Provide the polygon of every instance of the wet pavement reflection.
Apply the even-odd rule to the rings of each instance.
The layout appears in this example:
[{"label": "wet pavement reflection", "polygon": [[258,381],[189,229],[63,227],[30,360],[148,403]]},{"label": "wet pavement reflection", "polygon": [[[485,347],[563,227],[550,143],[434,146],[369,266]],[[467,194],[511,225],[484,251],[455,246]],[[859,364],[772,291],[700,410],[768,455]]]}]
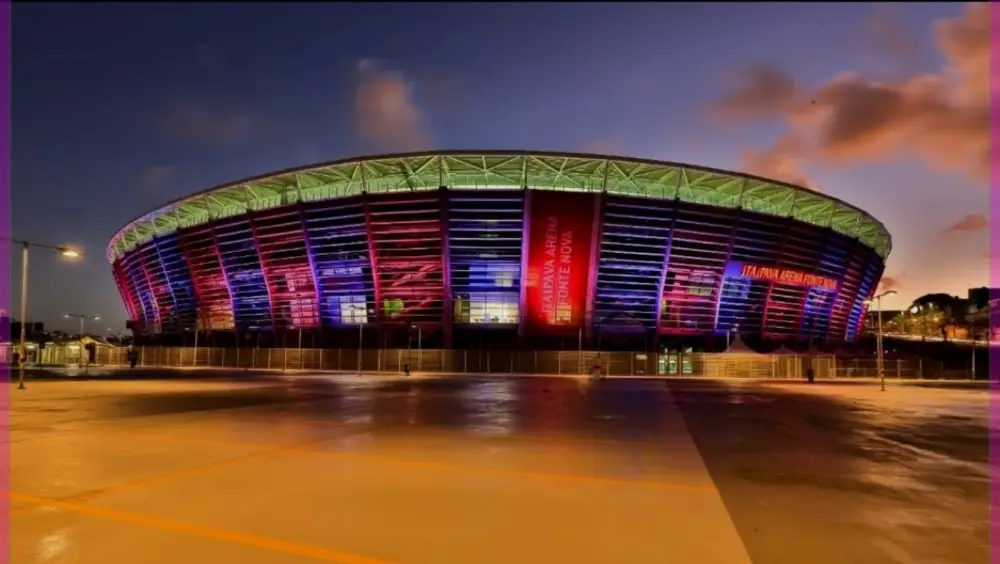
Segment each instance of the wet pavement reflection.
[{"label": "wet pavement reflection", "polygon": [[552,562],[885,563],[985,563],[988,559],[988,392],[894,387],[883,394],[871,386],[811,386],[754,382],[636,379],[587,380],[549,377],[393,377],[219,373],[193,379],[108,380],[32,382],[24,393],[12,389],[11,431],[14,562],[134,562],[135,549],[150,555],[148,561],[239,559],[244,562]]}]

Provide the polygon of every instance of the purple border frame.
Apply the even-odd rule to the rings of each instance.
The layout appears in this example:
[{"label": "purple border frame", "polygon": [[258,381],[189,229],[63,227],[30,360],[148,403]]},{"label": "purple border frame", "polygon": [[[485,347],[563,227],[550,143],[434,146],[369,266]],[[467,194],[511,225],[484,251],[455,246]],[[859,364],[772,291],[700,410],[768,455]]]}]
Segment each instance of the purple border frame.
[{"label": "purple border frame", "polygon": [[[1000,251],[1000,197],[996,183],[1000,177],[1000,110],[994,102],[1000,100],[1000,35],[1000,3],[991,1],[990,12],[990,23],[992,31],[990,35],[990,170],[990,215],[991,219],[990,242],[990,299],[1000,299],[992,289],[1000,288],[1000,266],[995,257]],[[992,345],[993,335],[990,335],[989,360],[990,418],[989,443],[991,484],[989,505],[990,531],[990,563],[1000,563],[1000,550],[995,550],[1000,544],[1000,516],[997,512],[997,507],[1000,503],[1000,477],[996,474],[1000,461],[1000,433],[996,429],[1000,422],[1000,400],[998,396],[1000,377],[1000,349]]]},{"label": "purple border frame", "polygon": [[[11,168],[11,109],[11,38],[12,2],[8,0],[0,0],[0,67],[0,122],[0,177],[0,234],[4,239],[0,243],[0,310],[5,318],[11,309],[10,290],[10,243],[6,238],[10,236],[11,222],[10,172]],[[0,361],[0,368],[3,372],[0,383],[7,382],[0,386],[0,423],[5,439],[0,447],[0,477],[3,493],[0,497],[0,547],[0,564],[7,564],[11,562],[9,493],[10,489],[10,396],[11,392],[9,363]],[[9,319],[1,333],[10,335]]]}]

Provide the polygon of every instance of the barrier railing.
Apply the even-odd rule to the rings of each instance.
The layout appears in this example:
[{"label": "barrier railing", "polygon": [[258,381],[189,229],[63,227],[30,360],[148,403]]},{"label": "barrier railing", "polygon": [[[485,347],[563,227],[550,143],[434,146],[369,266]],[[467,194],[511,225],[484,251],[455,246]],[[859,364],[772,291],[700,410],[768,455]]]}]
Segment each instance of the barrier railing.
[{"label": "barrier railing", "polygon": [[[242,369],[400,373],[408,363],[412,372],[439,373],[585,375],[598,365],[604,374],[612,376],[678,376],[732,378],[805,379],[809,366],[817,379],[871,377],[877,376],[875,358],[856,359],[824,356],[652,353],[582,351],[518,351],[383,349],[356,350],[352,349],[136,347],[139,367],[181,368],[229,368]],[[945,370],[941,362],[918,359],[886,359],[885,364],[886,377],[890,379],[970,379],[970,370]],[[76,364],[80,361],[75,347],[50,345],[28,360],[41,364],[56,365]],[[128,366],[127,348],[98,347],[92,366]]]}]

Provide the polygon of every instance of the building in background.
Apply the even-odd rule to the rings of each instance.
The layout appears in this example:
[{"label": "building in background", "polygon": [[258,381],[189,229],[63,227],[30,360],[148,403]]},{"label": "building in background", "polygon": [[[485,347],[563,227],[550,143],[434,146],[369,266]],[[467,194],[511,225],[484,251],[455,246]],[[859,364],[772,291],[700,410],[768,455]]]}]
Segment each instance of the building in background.
[{"label": "building in background", "polygon": [[427,348],[576,348],[580,345],[647,349],[738,334],[750,339],[843,342],[856,340],[891,247],[890,235],[879,221],[857,207],[820,193],[766,179],[682,164],[605,156],[516,152],[435,152],[354,159],[284,171],[215,188],[175,201],[129,223],[112,238],[107,254],[126,307],[140,337],[160,343],[190,343],[192,330],[207,345],[305,343],[309,346],[406,346],[414,342]]},{"label": "building in background", "polygon": [[[966,298],[940,293],[927,294],[918,298],[906,309],[882,312],[884,332],[889,335],[914,338],[956,341],[985,341],[993,334],[992,340],[997,340],[996,329],[1000,308],[1000,290],[985,288],[969,288]],[[876,330],[877,322],[874,315],[870,315],[865,324],[865,331],[873,334]]]}]

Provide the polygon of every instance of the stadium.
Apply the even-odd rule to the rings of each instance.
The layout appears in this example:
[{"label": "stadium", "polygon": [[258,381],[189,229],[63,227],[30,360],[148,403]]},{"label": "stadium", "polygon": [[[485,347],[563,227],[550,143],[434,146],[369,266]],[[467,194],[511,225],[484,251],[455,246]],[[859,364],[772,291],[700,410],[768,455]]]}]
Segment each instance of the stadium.
[{"label": "stadium", "polygon": [[197,333],[221,346],[253,341],[259,347],[305,340],[311,346],[406,346],[415,332],[426,348],[574,348],[604,340],[600,346],[659,351],[667,343],[726,342],[734,332],[749,340],[842,343],[855,341],[892,245],[886,228],[868,213],[825,194],[763,178],[683,164],[597,155],[514,151],[448,151],[356,158],[288,170],[227,184],[174,201],[125,225],[111,240],[106,254],[137,337],[147,343],[177,344]]}]

